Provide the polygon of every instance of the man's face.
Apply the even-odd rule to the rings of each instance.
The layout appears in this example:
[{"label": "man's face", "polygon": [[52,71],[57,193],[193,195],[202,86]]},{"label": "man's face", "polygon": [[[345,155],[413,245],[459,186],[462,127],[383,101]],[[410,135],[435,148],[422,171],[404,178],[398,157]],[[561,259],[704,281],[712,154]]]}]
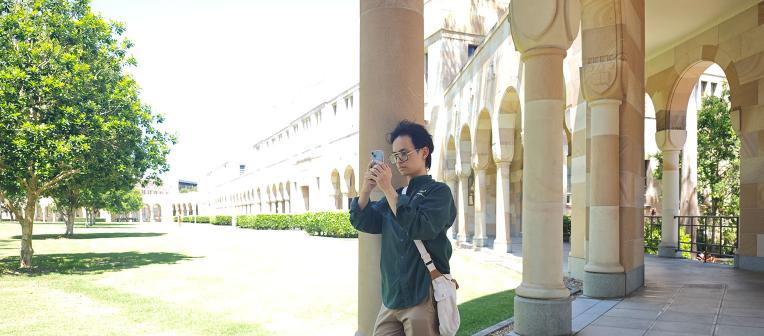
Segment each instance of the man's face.
[{"label": "man's face", "polygon": [[425,169],[425,161],[427,148],[417,150],[413,144],[413,143],[409,135],[403,135],[396,138],[393,142],[393,152],[391,156],[397,156],[396,165],[401,175],[408,176],[418,173]]}]

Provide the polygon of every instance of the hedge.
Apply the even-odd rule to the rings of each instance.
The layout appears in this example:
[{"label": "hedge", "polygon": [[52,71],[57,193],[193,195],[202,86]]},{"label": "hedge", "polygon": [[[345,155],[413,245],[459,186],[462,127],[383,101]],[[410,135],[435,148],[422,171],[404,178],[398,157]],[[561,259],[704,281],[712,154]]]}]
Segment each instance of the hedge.
[{"label": "hedge", "polygon": [[[187,217],[182,217],[182,222],[187,223],[210,223],[210,216],[185,216]],[[175,221],[177,222],[177,216]]]},{"label": "hedge", "polygon": [[[349,223],[349,214],[346,212],[319,212],[315,213],[293,214],[269,214],[247,215],[238,215],[236,218],[236,227],[260,230],[302,230],[313,236],[320,236],[344,238],[354,238],[358,236],[356,229]],[[231,225],[231,216],[197,216],[196,223],[209,223],[217,225]],[[193,216],[189,216],[182,219],[183,222],[194,223]]]},{"label": "hedge", "polygon": [[[74,222],[87,222],[88,219],[86,218],[80,217],[76,217],[74,220]],[[95,222],[98,223],[105,223],[107,219],[103,218],[95,218]]]},{"label": "hedge", "polygon": [[571,216],[567,215],[563,215],[563,240],[564,242],[568,242],[570,241],[571,231]]}]

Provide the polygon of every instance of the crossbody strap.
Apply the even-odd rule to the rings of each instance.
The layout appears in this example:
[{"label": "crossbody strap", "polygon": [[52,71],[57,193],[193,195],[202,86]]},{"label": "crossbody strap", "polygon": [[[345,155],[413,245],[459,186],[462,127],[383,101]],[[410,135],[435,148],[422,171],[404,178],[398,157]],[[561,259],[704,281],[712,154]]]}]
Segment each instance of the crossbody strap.
[{"label": "crossbody strap", "polygon": [[[430,255],[426,249],[422,241],[420,240],[413,240],[420,254],[421,258],[425,264],[433,280],[442,275],[437,269],[434,264]],[[407,190],[407,186],[401,190],[402,195],[406,195]]]}]

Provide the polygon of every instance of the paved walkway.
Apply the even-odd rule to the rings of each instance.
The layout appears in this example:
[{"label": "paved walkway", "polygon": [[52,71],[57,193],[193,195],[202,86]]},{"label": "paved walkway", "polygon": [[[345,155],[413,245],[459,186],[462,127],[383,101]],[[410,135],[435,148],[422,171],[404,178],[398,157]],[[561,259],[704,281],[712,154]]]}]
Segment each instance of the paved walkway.
[{"label": "paved walkway", "polygon": [[596,300],[580,297],[573,302],[573,329],[575,334],[583,336],[612,335],[622,336],[641,335],[677,335],[718,335],[731,336],[746,335],[757,336],[764,335],[764,274],[739,270],[717,264],[704,264],[688,260],[660,258],[646,255],[645,287],[621,300]]}]

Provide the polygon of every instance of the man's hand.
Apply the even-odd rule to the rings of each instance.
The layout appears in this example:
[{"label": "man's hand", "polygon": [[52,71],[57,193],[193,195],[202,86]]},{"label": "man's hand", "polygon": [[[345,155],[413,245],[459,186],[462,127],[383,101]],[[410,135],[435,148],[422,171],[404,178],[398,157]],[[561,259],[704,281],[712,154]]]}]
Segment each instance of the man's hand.
[{"label": "man's hand", "polygon": [[372,160],[368,163],[367,170],[364,174],[361,190],[359,194],[368,196],[371,192],[377,185],[377,183],[372,177],[371,169],[378,163]]},{"label": "man's hand", "polygon": [[395,194],[395,190],[392,184],[392,171],[389,165],[385,163],[378,163],[369,170],[371,177],[376,183],[376,185],[387,197],[390,193]]}]

